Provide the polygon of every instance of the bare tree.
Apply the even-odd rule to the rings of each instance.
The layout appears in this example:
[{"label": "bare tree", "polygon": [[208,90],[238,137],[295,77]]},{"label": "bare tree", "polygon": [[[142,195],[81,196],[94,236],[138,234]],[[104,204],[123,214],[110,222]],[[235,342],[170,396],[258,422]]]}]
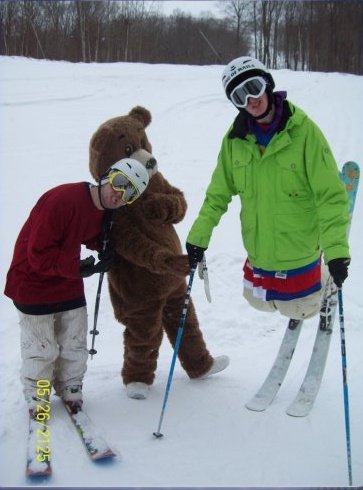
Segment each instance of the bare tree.
[{"label": "bare tree", "polygon": [[234,48],[233,57],[240,56],[244,51],[248,45],[247,40],[247,34],[249,30],[249,24],[246,19],[246,15],[248,10],[249,2],[245,0],[220,0],[218,3],[221,11],[228,17],[231,23],[234,28],[235,38],[235,44]]},{"label": "bare tree", "polygon": [[0,11],[1,33],[1,43],[3,47],[2,54],[7,55],[11,55],[15,53],[17,49],[16,40],[17,40],[16,31],[16,27],[17,21],[16,19],[18,11],[18,5],[14,2],[0,2]]}]

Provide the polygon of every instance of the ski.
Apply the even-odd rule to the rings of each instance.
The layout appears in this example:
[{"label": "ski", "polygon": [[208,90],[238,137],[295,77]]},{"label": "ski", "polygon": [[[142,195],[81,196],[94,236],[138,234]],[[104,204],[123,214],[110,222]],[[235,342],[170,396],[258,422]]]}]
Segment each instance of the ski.
[{"label": "ski", "polygon": [[49,426],[47,424],[45,420],[37,420],[36,416],[29,414],[29,423],[27,443],[27,454],[26,473],[26,477],[39,479],[43,478],[47,478],[52,474],[51,461],[51,453],[49,444],[50,434]]},{"label": "ski", "polygon": [[[337,302],[337,291],[331,277],[329,277],[325,294],[320,312],[319,324],[312,353],[305,377],[295,398],[286,411],[286,414],[297,417],[303,417],[308,415],[313,405],[319,390],[322,380],[328,355],[333,328],[336,314]],[[349,199],[349,228],[350,228],[358,186],[360,174],[360,169],[357,163],[353,162],[346,162],[340,173],[340,177],[346,187]]]},{"label": "ski", "polygon": [[297,417],[303,417],[308,415],[314,403],[322,381],[329,350],[335,318],[337,302],[337,291],[330,276],[327,282],[332,289],[331,297],[324,298],[320,312],[319,323],[311,356],[305,376],[300,388],[294,400],[287,409],[286,414]]},{"label": "ski", "polygon": [[65,402],[64,405],[76,429],[80,436],[86,450],[91,460],[96,461],[103,460],[109,458],[115,457],[116,455],[99,431],[91,419],[83,409],[79,408],[78,411],[73,411]]},{"label": "ski", "polygon": [[263,411],[271,404],[277,393],[284,379],[291,362],[300,333],[303,322],[303,320],[294,320],[290,319],[279,349],[278,353],[271,369],[264,382],[258,391],[249,402],[245,405],[249,410],[258,411]]},{"label": "ski", "polygon": [[[304,380],[295,399],[287,410],[288,414],[294,416],[305,416],[310,412],[320,387],[328,354],[335,316],[337,301],[337,295],[331,277],[327,282],[320,310],[319,324],[311,357]],[[255,411],[264,411],[273,401],[284,379],[292,358],[299,336],[303,322],[302,320],[290,320],[274,363],[264,382],[258,391],[246,405],[248,409]],[[349,196],[349,213],[351,222],[358,185],[360,170],[358,165],[354,162],[346,162],[340,174],[341,179],[345,185]]]}]

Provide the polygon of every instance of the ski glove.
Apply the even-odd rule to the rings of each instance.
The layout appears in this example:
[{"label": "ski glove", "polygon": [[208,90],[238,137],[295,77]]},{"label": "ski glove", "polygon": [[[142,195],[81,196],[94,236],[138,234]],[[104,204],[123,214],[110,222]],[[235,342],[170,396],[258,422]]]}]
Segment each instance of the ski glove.
[{"label": "ski glove", "polygon": [[189,264],[191,269],[195,269],[196,268],[198,263],[202,261],[206,248],[198,247],[200,246],[193,245],[187,242],[186,245],[187,255],[188,253]]},{"label": "ski glove", "polygon": [[113,248],[109,243],[108,246],[106,246],[105,250],[99,252],[98,257],[98,259],[106,264],[107,263],[111,264],[109,265],[111,266],[114,259],[114,255],[115,253]]},{"label": "ski glove", "polygon": [[334,282],[338,287],[342,287],[343,282],[348,276],[348,267],[350,263],[350,258],[336,258],[328,262],[328,267],[330,274],[333,278]]},{"label": "ski glove", "polygon": [[111,258],[104,258],[100,260],[96,265],[95,262],[95,258],[92,256],[86,257],[88,258],[80,260],[80,275],[84,278],[89,277],[96,273],[101,273],[107,272],[110,268],[112,264],[113,258],[113,253]]}]

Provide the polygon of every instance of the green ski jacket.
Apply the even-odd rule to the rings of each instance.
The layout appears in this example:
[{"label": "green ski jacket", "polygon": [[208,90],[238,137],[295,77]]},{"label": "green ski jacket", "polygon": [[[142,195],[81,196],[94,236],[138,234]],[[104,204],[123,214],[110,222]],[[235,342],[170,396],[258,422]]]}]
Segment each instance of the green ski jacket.
[{"label": "green ski jacket", "polygon": [[204,202],[187,238],[188,243],[207,248],[214,228],[219,222],[233,196],[238,195],[241,202],[240,217],[243,243],[251,263],[256,267],[271,271],[288,270],[304,266],[318,259],[322,251],[326,262],[336,258],[350,258],[347,237],[348,219],[348,197],[344,186],[339,177],[337,165],[325,137],[313,121],[300,109],[288,101],[284,101],[283,120],[279,130],[273,137],[262,155],[254,135],[248,133],[244,113],[241,112],[223,139],[218,161],[207,190]]}]

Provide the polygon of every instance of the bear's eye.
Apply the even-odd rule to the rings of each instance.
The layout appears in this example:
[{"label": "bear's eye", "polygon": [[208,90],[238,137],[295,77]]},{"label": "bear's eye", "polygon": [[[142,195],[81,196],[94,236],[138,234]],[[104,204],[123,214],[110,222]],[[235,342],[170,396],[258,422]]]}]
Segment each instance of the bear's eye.
[{"label": "bear's eye", "polygon": [[133,152],[133,148],[132,145],[129,144],[125,146],[125,152],[128,158]]}]

